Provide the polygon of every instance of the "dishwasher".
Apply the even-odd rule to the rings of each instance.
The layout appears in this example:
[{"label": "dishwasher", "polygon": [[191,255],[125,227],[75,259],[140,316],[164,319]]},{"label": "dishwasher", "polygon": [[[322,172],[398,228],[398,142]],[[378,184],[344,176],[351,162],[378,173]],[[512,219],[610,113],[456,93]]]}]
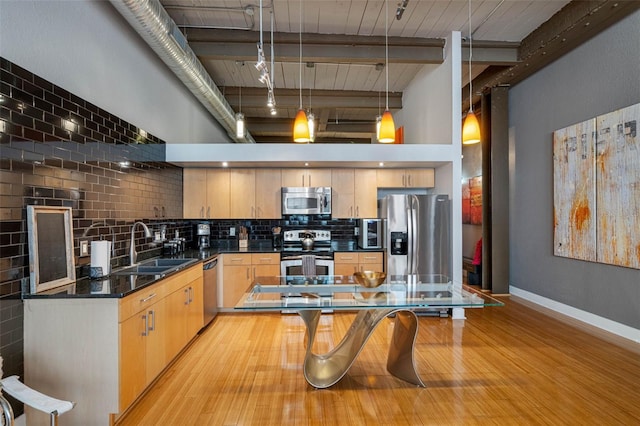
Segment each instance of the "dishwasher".
[{"label": "dishwasher", "polygon": [[218,312],[217,301],[217,266],[218,258],[203,263],[203,296],[204,318],[204,325],[205,327],[211,322]]}]

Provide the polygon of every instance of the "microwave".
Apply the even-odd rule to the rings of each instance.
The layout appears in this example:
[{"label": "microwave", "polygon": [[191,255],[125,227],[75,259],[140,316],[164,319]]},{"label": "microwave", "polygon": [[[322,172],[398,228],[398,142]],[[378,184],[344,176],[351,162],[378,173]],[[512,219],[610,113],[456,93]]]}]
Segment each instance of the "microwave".
[{"label": "microwave", "polygon": [[384,246],[383,242],[384,236],[384,219],[359,219],[359,227],[358,244],[361,249],[382,249]]},{"label": "microwave", "polygon": [[331,215],[331,187],[282,187],[281,191],[282,203],[282,215]]}]

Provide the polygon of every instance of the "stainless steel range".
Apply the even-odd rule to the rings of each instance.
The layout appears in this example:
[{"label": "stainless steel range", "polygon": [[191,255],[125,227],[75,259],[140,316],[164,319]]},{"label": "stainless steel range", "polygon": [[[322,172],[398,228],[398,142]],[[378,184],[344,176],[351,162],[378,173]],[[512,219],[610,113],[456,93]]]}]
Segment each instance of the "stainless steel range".
[{"label": "stainless steel range", "polygon": [[283,248],[281,254],[281,275],[296,275],[317,276],[334,275],[334,266],[333,253],[331,250],[331,231],[325,230],[288,230],[283,233]]},{"label": "stainless steel range", "polygon": [[[288,276],[295,281],[294,276],[318,277],[334,275],[334,262],[333,253],[331,249],[331,232],[326,230],[288,230],[283,233],[283,246],[281,254],[281,276]],[[288,295],[283,295],[289,302],[298,303],[302,301],[302,297],[298,298]],[[293,313],[296,311],[284,309],[281,313],[288,314]],[[330,313],[334,311],[329,309],[323,309],[322,313]],[[329,283],[328,279],[325,283]]]}]

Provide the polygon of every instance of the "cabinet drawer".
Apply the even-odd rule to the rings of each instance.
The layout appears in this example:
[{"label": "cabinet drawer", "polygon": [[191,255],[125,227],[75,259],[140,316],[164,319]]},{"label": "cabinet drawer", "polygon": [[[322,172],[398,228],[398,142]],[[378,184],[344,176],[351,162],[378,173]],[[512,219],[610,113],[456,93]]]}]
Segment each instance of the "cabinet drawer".
[{"label": "cabinet drawer", "polygon": [[359,257],[357,252],[336,252],[338,253],[334,253],[334,263],[358,263],[359,261]]},{"label": "cabinet drawer", "polygon": [[182,288],[185,284],[196,280],[203,275],[202,264],[197,264],[185,270],[171,276],[163,280],[162,283],[165,287],[165,294],[168,295]]},{"label": "cabinet drawer", "polygon": [[251,255],[251,263],[254,265],[280,265],[280,255],[277,253],[255,253]]},{"label": "cabinet drawer", "polygon": [[121,322],[129,318],[135,314],[164,298],[166,294],[165,290],[166,288],[161,281],[137,292],[120,300],[119,307],[119,321]]},{"label": "cabinet drawer", "polygon": [[251,265],[252,258],[252,254],[223,254],[223,265]]},{"label": "cabinet drawer", "polygon": [[359,254],[358,252],[358,263],[365,264],[382,263],[382,252],[370,252],[364,253],[360,252]]}]

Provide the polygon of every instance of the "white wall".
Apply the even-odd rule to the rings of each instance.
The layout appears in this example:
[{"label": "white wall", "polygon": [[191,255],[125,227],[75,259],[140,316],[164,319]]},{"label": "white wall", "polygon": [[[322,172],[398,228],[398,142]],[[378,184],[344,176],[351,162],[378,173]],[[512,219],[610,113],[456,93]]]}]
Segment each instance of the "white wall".
[{"label": "white wall", "polygon": [[0,52],[1,56],[169,143],[230,142],[227,134],[206,110],[134,31],[108,1],[62,1],[0,0]]},{"label": "white wall", "polygon": [[[444,50],[445,60],[441,65],[425,65],[408,86],[403,93],[403,108],[398,114],[398,125],[404,125],[404,144],[437,144],[452,143],[452,121],[453,105],[459,105],[461,100],[460,75],[461,61],[457,61],[460,57],[461,53],[452,48],[452,38],[448,36]],[[457,80],[454,74],[458,75]]]},{"label": "white wall", "polygon": [[640,102],[640,11],[637,11],[509,90],[509,118],[510,132],[513,142],[514,174],[510,215],[511,285],[525,292],[640,330],[640,270],[553,256],[553,182],[552,135],[553,131],[584,120]]}]

